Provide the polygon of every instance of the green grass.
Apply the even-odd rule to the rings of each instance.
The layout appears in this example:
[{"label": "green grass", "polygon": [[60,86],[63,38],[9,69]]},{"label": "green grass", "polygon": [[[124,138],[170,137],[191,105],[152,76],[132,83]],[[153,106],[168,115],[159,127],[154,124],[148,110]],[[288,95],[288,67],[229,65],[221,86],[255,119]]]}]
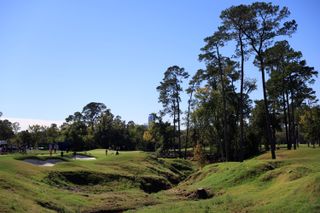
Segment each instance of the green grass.
[{"label": "green grass", "polygon": [[[167,201],[161,204],[140,209],[138,212],[320,212],[320,150],[308,148],[303,146],[298,150],[278,150],[278,159],[274,161],[270,160],[270,154],[268,153],[246,161],[242,163],[232,162],[207,165],[201,170],[195,173],[173,190],[161,192],[163,197],[167,197]],[[215,194],[212,198],[204,200],[191,200],[182,196],[198,188],[205,188]],[[185,192],[181,196],[181,191]]]},{"label": "green grass", "polygon": [[[152,194],[146,193],[159,190],[163,187],[169,188],[187,176],[192,172],[192,166],[189,162],[181,160],[164,160],[156,158],[147,153],[141,152],[121,152],[116,156],[112,151],[105,155],[105,150],[100,149],[81,153],[90,156],[94,156],[97,160],[86,161],[72,160],[68,154],[61,158],[59,154],[51,156],[44,152],[36,153],[30,153],[26,155],[9,155],[0,157],[0,212],[89,212],[104,209],[124,210],[151,205],[158,203]],[[60,159],[64,161],[52,167],[41,167],[24,162],[23,160],[29,158],[41,160],[52,159]]]},{"label": "green grass", "polygon": [[[112,150],[105,156],[105,150],[99,149],[81,153],[89,156],[93,156],[97,159],[90,161],[72,160],[67,154],[63,159],[57,154],[51,157],[46,152],[32,153],[25,155],[14,155],[0,156],[0,212],[98,212],[99,210],[139,212],[294,212],[320,212],[320,149],[313,149],[302,146],[299,150],[277,150],[278,159],[273,161],[267,153],[241,163],[234,162],[211,164],[206,166],[200,170],[196,170],[195,164],[181,159],[159,159],[148,153],[136,151],[130,152],[121,152],[117,156]],[[64,161],[52,167],[40,167],[22,161],[27,158],[33,158],[41,160],[56,158]],[[199,188],[204,188],[212,193],[213,197],[203,200],[196,199],[192,195]]]}]

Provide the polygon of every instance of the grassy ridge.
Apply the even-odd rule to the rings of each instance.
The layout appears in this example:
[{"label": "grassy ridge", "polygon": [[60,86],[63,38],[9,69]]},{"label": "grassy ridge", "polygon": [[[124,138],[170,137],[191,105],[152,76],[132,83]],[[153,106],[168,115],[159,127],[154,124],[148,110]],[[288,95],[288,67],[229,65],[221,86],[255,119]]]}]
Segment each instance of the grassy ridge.
[{"label": "grassy ridge", "polygon": [[[94,150],[85,154],[95,156],[97,160],[88,161],[72,160],[65,158],[65,162],[56,164],[54,167],[40,167],[24,162],[23,159],[30,158],[44,160],[51,157],[45,155],[29,156],[22,156],[12,155],[0,157],[0,206],[1,212],[92,212],[101,209],[106,209],[125,210],[142,206],[156,204],[157,200],[147,192],[154,190],[159,190],[163,187],[169,188],[187,176],[192,170],[192,165],[185,161],[173,160],[160,160],[153,157],[149,154],[141,152],[122,152],[117,156],[111,153],[106,156],[104,150]],[[177,170],[176,166],[185,167],[185,170]],[[160,189],[154,189],[154,186],[160,187]],[[57,155],[53,158],[59,158]]]},{"label": "grassy ridge", "polygon": [[[51,158],[45,154],[22,156],[13,155],[5,156],[0,156],[0,212],[96,212],[108,210],[113,211],[146,212],[320,212],[320,150],[304,147],[297,150],[278,150],[278,160],[272,162],[268,153],[241,163],[234,162],[211,164],[197,171],[190,162],[177,159],[158,159],[147,153],[141,152],[121,152],[118,156],[109,152],[107,157],[104,150],[93,150],[85,154],[93,156],[98,160],[88,161],[73,160],[67,157],[64,162],[57,164],[53,167],[40,167],[21,161],[26,158],[46,159]],[[212,198],[202,200],[196,199],[193,195],[198,188],[203,188],[212,193]]]},{"label": "grassy ridge", "polygon": [[[320,212],[320,150],[302,147],[300,149],[291,151],[283,150],[278,150],[278,160],[272,162],[268,153],[242,163],[231,162],[208,165],[201,170],[195,173],[187,180],[173,190],[162,192],[163,196],[169,197],[173,202],[169,202],[141,209],[137,212]],[[206,200],[191,200],[182,196],[200,187],[206,188],[214,193],[214,197]]]}]

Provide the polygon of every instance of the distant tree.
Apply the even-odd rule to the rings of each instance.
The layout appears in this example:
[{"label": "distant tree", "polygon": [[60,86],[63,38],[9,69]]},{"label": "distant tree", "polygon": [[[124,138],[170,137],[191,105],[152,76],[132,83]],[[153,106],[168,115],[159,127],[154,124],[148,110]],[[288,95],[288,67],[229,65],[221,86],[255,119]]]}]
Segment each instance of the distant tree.
[{"label": "distant tree", "polygon": [[0,140],[7,140],[14,136],[13,127],[12,129],[12,124],[9,120],[5,119],[6,120],[0,120]]},{"label": "distant tree", "polygon": [[147,143],[144,149],[150,151],[155,151],[161,156],[168,156],[166,155],[170,153],[170,148],[174,147],[173,140],[173,129],[170,123],[168,122],[163,122],[161,117],[159,116],[155,116],[155,120],[148,127],[144,132],[143,136],[143,140]]},{"label": "distant tree", "polygon": [[63,124],[62,129],[64,129],[65,141],[69,143],[70,145],[71,150],[76,151],[81,151],[85,149],[86,149],[85,138],[85,137],[87,134],[87,129],[86,125],[82,122],[73,122],[75,123],[64,125]]},{"label": "distant tree", "polygon": [[70,115],[66,118],[66,122],[77,122],[84,121],[84,117],[80,112],[76,112],[72,115]]},{"label": "distant tree", "polygon": [[36,125],[30,125],[28,129],[28,133],[30,134],[31,138],[31,144],[37,147],[38,145],[42,143],[46,143],[46,135],[45,128],[44,126]]},{"label": "distant tree", "polygon": [[46,133],[47,141],[48,143],[52,143],[61,142],[57,140],[59,140],[59,129],[57,125],[57,124],[52,123],[54,124],[49,125],[51,126],[47,128],[46,129]]},{"label": "distant tree", "polygon": [[183,90],[181,85],[183,80],[184,79],[188,78],[189,74],[182,68],[178,66],[171,66],[165,71],[163,80],[160,82],[160,86],[157,87],[157,91],[159,92],[159,101],[163,106],[163,113],[168,114],[173,117],[174,133],[176,130],[176,124],[177,122],[178,129],[177,134],[178,132],[178,141],[179,157],[182,157],[181,148],[181,136],[180,125],[181,121],[180,117],[181,113],[180,105],[181,99],[180,94]]},{"label": "distant tree", "polygon": [[19,140],[18,145],[19,146],[21,151],[25,152],[27,147],[29,147],[29,148],[34,145],[33,141],[32,136],[28,130],[23,131],[19,132],[18,136]]},{"label": "distant tree", "polygon": [[65,120],[67,121],[61,125],[61,133],[63,137],[64,141],[70,144],[70,149],[74,151],[80,151],[86,149],[85,138],[88,133],[88,128],[83,119],[83,117],[80,112],[76,112],[72,115],[69,115]]},{"label": "distant tree", "polygon": [[151,130],[145,130],[143,135],[143,139],[145,143],[143,147],[144,150],[147,151],[155,151],[156,138],[155,137],[152,133]]},{"label": "distant tree", "polygon": [[138,149],[139,147],[143,142],[143,136],[144,132],[147,128],[146,126],[142,125],[135,124],[133,121],[129,121],[127,124],[127,128],[129,140],[129,144],[131,144],[133,150],[134,149]]},{"label": "distant tree", "polygon": [[135,124],[134,129],[135,130],[129,130],[129,133],[131,140],[134,140],[135,147],[134,148],[139,150],[143,150],[144,142],[143,138],[144,134],[144,133],[147,129],[147,126],[143,125],[141,125]]},{"label": "distant tree", "polygon": [[146,128],[142,125],[138,125],[131,121],[127,123],[119,116],[113,115],[109,109],[102,103],[91,102],[84,107],[82,113],[76,111],[73,115],[69,115],[66,119],[66,122],[61,126],[60,131],[58,128],[58,139],[62,141],[69,142],[74,150],[79,151],[77,150],[100,148],[109,148],[125,150],[134,150],[142,144],[143,138],[143,133]]},{"label": "distant tree", "polygon": [[12,122],[12,127],[14,134],[17,134],[21,128],[19,122],[14,122],[13,124]]},{"label": "distant tree", "polygon": [[112,143],[111,145],[116,148],[126,149],[130,148],[126,145],[128,145],[128,136],[127,134],[125,121],[122,121],[122,120],[120,116],[115,116],[115,117],[112,124],[113,131],[112,138]]},{"label": "distant tree", "polygon": [[105,104],[101,103],[93,102],[91,102],[84,107],[82,111],[83,117],[84,119],[88,124],[94,131],[94,125],[95,125],[98,118],[102,116],[103,112],[107,109],[106,108]]},{"label": "distant tree", "polygon": [[96,125],[95,132],[95,141],[96,141],[98,146],[102,148],[108,148],[110,147],[112,143],[113,131],[113,123],[114,115],[112,114],[110,109],[106,109],[101,116]]},{"label": "distant tree", "polygon": [[312,106],[314,107],[307,106],[303,108],[302,112],[299,117],[299,124],[301,128],[300,130],[302,134],[307,142],[309,147],[310,142],[313,146],[313,148],[315,148],[315,144],[318,144],[320,147],[320,130],[319,132],[320,126],[320,107],[319,105],[317,106]]}]

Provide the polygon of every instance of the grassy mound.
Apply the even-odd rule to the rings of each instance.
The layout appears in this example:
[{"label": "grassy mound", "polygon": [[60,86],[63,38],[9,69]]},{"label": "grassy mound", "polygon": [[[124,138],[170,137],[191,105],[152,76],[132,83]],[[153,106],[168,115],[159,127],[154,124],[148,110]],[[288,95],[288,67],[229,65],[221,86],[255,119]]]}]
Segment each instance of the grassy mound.
[{"label": "grassy mound", "polygon": [[[181,160],[169,160],[156,158],[149,154],[142,152],[122,152],[118,155],[111,154],[105,155],[105,150],[93,150],[86,153],[78,153],[95,157],[96,161],[78,161],[68,158],[68,156],[61,158],[58,154],[51,156],[45,153],[30,155],[14,155],[2,156],[0,160],[0,212],[104,212],[106,209],[111,212],[116,212],[157,204],[159,200],[152,193],[172,187],[189,175],[193,170],[193,166],[189,162]],[[41,167],[22,161],[26,159],[44,160],[51,159],[59,159],[64,161],[52,167]]]},{"label": "grassy mound", "polygon": [[[205,166],[202,170],[196,172],[176,187],[167,191],[160,193],[164,203],[140,209],[138,212],[320,212],[320,150],[318,149],[310,149],[306,147],[302,147],[298,150],[278,150],[279,159],[274,161],[270,160],[269,152],[253,159],[241,163],[233,162],[213,164]],[[213,197],[205,200],[195,199],[191,196],[198,188],[203,188],[213,193]]]},{"label": "grassy mound", "polygon": [[234,162],[211,164],[197,171],[191,162],[180,159],[160,159],[143,152],[120,152],[120,155],[110,154],[106,156],[104,150],[92,150],[86,154],[95,157],[96,161],[79,161],[68,159],[52,167],[40,167],[21,161],[27,157],[42,160],[49,159],[48,155],[21,156],[11,155],[0,157],[0,212],[121,212],[125,211],[142,212],[320,212],[320,149],[313,149],[301,146],[299,150],[281,150],[277,152],[278,159],[274,161],[270,160],[269,152],[241,163]]}]

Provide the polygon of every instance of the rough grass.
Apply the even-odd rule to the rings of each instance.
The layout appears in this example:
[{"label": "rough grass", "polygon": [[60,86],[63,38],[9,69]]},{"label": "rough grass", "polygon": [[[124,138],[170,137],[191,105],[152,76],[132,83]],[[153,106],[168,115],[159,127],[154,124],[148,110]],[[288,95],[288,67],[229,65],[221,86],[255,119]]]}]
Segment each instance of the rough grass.
[{"label": "rough grass", "polygon": [[[0,212],[124,212],[219,212],[320,212],[320,149],[313,149],[301,146],[298,150],[277,150],[278,160],[270,160],[270,154],[267,153],[241,163],[234,162],[211,164],[197,171],[191,162],[180,159],[159,159],[150,154],[142,152],[121,152],[118,156],[110,150],[106,157],[104,150],[94,150],[84,153],[97,159],[92,161],[79,161],[64,157],[65,162],[59,163],[52,167],[40,167],[21,161],[26,158],[46,159],[51,157],[44,153],[40,153],[26,156],[14,155],[0,156]],[[198,188],[204,188],[209,194],[208,199],[200,199],[195,195]],[[60,158],[58,154],[54,157]]]},{"label": "rough grass", "polygon": [[[0,212],[97,212],[107,210],[116,212],[151,205],[158,203],[156,197],[152,193],[172,187],[189,175],[193,170],[192,166],[189,162],[181,161],[158,159],[147,153],[141,152],[120,152],[120,155],[115,155],[112,151],[105,155],[105,150],[93,150],[89,152],[77,153],[95,157],[98,160],[87,161],[73,160],[66,156],[62,158],[57,154],[53,156],[43,153],[23,155],[15,155],[1,156],[0,161]],[[41,167],[24,162],[23,160],[30,158],[41,160],[52,159],[60,159],[65,161],[52,167]]]},{"label": "rough grass", "polygon": [[[163,199],[163,203],[140,209],[136,212],[320,212],[320,149],[311,149],[303,146],[298,150],[278,150],[279,159],[272,161],[269,153],[264,154],[255,158],[246,161],[242,163],[233,162],[213,164],[205,166],[202,170],[196,172],[175,188],[160,193]],[[212,198],[204,200],[192,200],[185,196],[198,188],[205,188],[211,191],[214,195]]]}]

